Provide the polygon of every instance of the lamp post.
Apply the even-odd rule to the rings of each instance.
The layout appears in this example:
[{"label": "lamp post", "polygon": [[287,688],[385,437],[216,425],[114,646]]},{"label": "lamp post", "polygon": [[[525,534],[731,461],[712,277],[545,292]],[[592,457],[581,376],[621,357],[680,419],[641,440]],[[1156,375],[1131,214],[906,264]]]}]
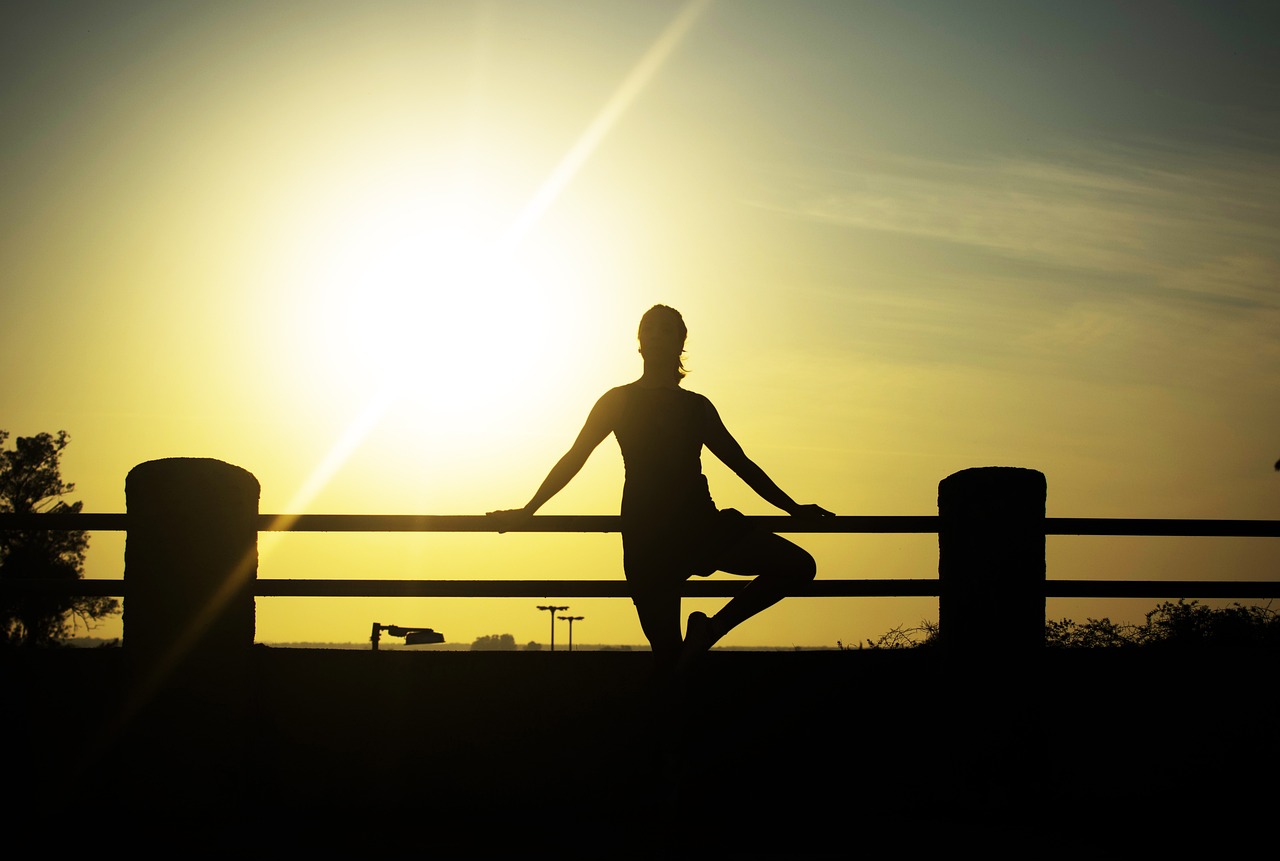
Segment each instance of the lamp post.
[{"label": "lamp post", "polygon": [[582,616],[560,616],[557,618],[569,622],[569,651],[571,652],[573,649],[572,630],[574,621],[581,620],[585,617]]},{"label": "lamp post", "polygon": [[554,629],[555,613],[560,611],[569,610],[568,606],[539,605],[538,608],[541,611],[548,611],[551,615],[551,627],[550,650],[554,652]]}]

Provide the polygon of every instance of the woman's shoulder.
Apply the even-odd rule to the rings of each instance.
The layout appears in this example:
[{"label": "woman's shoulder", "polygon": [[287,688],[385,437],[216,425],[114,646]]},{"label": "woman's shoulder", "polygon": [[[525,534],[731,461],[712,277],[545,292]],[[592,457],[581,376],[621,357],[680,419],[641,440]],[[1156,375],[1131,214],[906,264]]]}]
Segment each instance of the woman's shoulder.
[{"label": "woman's shoulder", "polygon": [[616,386],[607,390],[599,399],[600,402],[604,402],[617,401],[626,397],[627,394],[634,384],[625,384],[627,385]]},{"label": "woman's shoulder", "polygon": [[621,409],[629,397],[633,384],[612,387],[597,399],[596,408],[614,413]]},{"label": "woman's shoulder", "polygon": [[675,389],[682,411],[692,416],[696,416],[700,419],[710,419],[718,414],[710,399],[703,394],[686,389],[681,386]]},{"label": "woman's shoulder", "polygon": [[681,386],[680,390],[687,398],[691,402],[697,403],[699,406],[714,409],[712,402],[708,397],[700,393],[686,389]]}]

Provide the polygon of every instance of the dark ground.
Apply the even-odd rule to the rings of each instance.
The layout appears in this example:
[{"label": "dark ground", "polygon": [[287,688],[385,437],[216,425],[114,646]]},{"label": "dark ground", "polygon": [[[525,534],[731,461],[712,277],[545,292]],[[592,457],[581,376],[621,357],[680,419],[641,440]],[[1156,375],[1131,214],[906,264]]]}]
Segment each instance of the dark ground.
[{"label": "dark ground", "polygon": [[1054,652],[1021,664],[991,655],[962,660],[930,651],[712,652],[686,687],[656,688],[646,652],[433,652],[272,649],[258,646],[241,669],[249,682],[230,697],[187,684],[126,715],[132,671],[120,648],[0,654],[8,785],[5,830],[55,836],[84,851],[107,845],[169,849],[357,850],[372,857],[739,858],[855,857],[865,852],[911,857],[948,850],[1033,852],[1036,857],[1110,856],[1200,845],[1216,850],[1274,841],[1277,656],[1270,653]]}]

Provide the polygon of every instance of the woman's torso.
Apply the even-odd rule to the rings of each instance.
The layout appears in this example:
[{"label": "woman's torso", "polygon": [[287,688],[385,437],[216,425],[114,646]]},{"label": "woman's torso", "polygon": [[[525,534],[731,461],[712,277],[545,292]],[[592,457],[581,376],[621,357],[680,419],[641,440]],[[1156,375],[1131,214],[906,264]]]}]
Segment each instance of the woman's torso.
[{"label": "woman's torso", "polygon": [[634,383],[616,390],[621,403],[614,431],[624,458],[625,478],[621,510],[624,531],[662,531],[698,520],[715,510],[701,466],[701,455],[709,414],[709,404],[705,397],[678,387],[647,388]]}]

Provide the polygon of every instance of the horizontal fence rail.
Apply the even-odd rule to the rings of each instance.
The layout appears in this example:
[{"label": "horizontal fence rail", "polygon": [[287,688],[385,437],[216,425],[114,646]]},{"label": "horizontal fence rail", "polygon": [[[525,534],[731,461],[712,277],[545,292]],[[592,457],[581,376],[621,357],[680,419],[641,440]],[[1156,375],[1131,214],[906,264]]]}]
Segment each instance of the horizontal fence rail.
[{"label": "horizontal fence rail", "polygon": [[[1043,519],[1045,536],[1226,537],[1280,537],[1280,520],[1245,520],[1047,517]],[[258,530],[265,532],[497,532],[492,519],[482,515],[259,514]],[[808,519],[788,516],[757,515],[747,518],[771,532],[797,534],[926,534],[938,532],[940,519],[938,515],[902,516],[851,515]],[[129,514],[117,513],[31,514],[1,513],[0,530],[25,530],[128,531]],[[539,515],[509,532],[560,532],[607,533],[620,531],[620,517],[613,515]]]},{"label": "horizontal fence rail", "polygon": [[[631,597],[624,580],[389,580],[259,578],[254,584],[255,597],[338,597],[615,598]],[[1280,598],[1280,581],[1192,581],[1052,579],[1045,582],[1044,595],[1050,598],[1203,598],[1268,599]],[[794,597],[828,598],[851,597],[940,597],[939,579],[907,579],[815,580]],[[29,596],[52,595],[127,598],[129,589],[124,579],[99,579],[56,581],[14,578],[0,582],[0,595]],[[686,597],[729,598],[747,586],[744,580],[713,579],[686,581],[681,594]]]},{"label": "horizontal fence rail", "polygon": [[[395,580],[258,578],[253,589],[256,597],[536,597],[611,598],[630,597],[624,580]],[[335,533],[404,532],[438,533],[496,533],[494,521],[483,515],[259,514],[256,519],[259,532]],[[1221,537],[1280,537],[1280,520],[1242,520],[1044,517],[1045,536]],[[1068,579],[1049,579],[1045,583],[1045,597],[1108,598],[1280,598],[1280,581],[1184,581]],[[937,534],[940,516],[839,516],[814,519],[766,515],[747,518],[770,532],[800,534]],[[804,591],[802,597],[939,597],[940,587],[937,578],[916,579],[853,579],[813,581]],[[83,513],[65,514],[0,514],[0,530],[129,531],[127,513]],[[0,594],[128,597],[124,579],[53,581],[15,579],[0,580]],[[535,533],[610,533],[620,531],[620,518],[615,515],[541,515],[507,531]],[[747,585],[744,580],[698,579],[685,583],[685,597],[731,597]]]}]

